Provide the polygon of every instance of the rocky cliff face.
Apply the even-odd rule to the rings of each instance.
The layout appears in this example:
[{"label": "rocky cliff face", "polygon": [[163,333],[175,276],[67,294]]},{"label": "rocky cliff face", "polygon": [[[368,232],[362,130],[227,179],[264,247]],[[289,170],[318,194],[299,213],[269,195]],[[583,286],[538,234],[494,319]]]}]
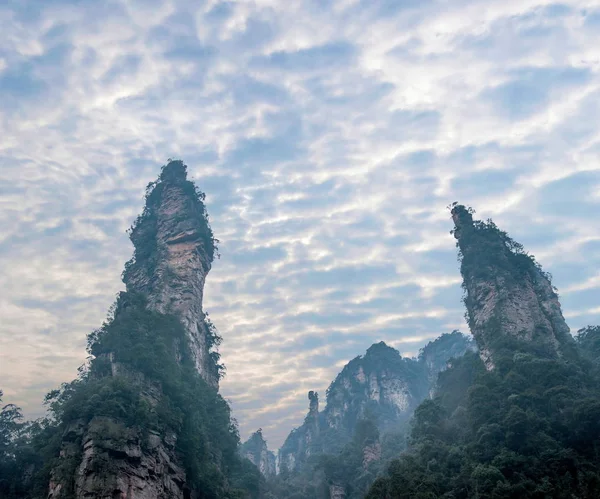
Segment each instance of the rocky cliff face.
[{"label": "rocky cliff face", "polygon": [[451,212],[455,227],[453,232],[460,250],[461,268],[469,326],[478,345],[481,357],[488,369],[494,369],[494,353],[507,341],[518,342],[522,345],[534,346],[550,355],[560,355],[574,343],[563,316],[557,294],[551,284],[549,275],[545,273],[532,257],[525,253],[521,245],[515,242],[491,222],[473,221],[472,211],[461,205],[454,205]]},{"label": "rocky cliff face", "polygon": [[151,433],[144,438],[113,418],[97,417],[87,424],[76,422],[70,425],[64,435],[61,456],[63,460],[77,460],[78,464],[75,472],[74,489],[68,490],[62,477],[58,477],[56,471],[50,483],[48,498],[64,498],[68,497],[102,499],[141,499],[167,497],[177,499],[186,497],[189,493],[186,483],[186,473],[178,462],[175,451],[176,436],[172,433],[162,436],[156,433]]},{"label": "rocky cliff face", "polygon": [[[420,402],[432,393],[437,374],[446,367],[449,358],[461,356],[473,346],[471,340],[457,331],[443,336],[423,349],[418,359],[402,358],[398,351],[381,342],[371,346],[364,356],[357,357],[348,363],[327,390],[327,401],[325,409],[319,414],[318,407],[318,398],[314,392],[309,392],[310,408],[303,425],[291,432],[279,452],[280,471],[300,469],[310,455],[323,452],[336,453],[351,439],[358,421],[366,417],[376,420],[380,430],[384,431],[407,420]],[[373,447],[365,456],[366,461],[372,460],[377,451]]]},{"label": "rocky cliff face", "polygon": [[268,450],[267,442],[265,440],[262,434],[262,429],[260,429],[252,435],[249,439],[240,446],[240,454],[252,462],[266,478],[276,475],[276,457],[274,453]]},{"label": "rocky cliff face", "polygon": [[214,241],[212,232],[208,224],[203,194],[197,192],[193,183],[187,180],[186,168],[182,161],[171,161],[163,169],[157,182],[148,185],[145,209],[130,231],[130,237],[135,249],[133,258],[127,264],[122,277],[128,291],[140,292],[148,298],[148,306],[158,312],[174,314],[179,317],[186,329],[196,368],[208,383],[214,386],[218,385],[218,373],[209,352],[211,332],[206,324],[202,306],[204,284],[214,257]]},{"label": "rocky cliff face", "polygon": [[[135,248],[134,257],[126,265],[123,278],[128,291],[119,295],[113,318],[89,338],[90,352],[95,357],[87,374],[75,384],[65,397],[79,397],[81,407],[75,407],[72,416],[65,415],[65,427],[59,461],[52,471],[48,497],[54,499],[186,499],[203,493],[190,484],[182,458],[184,453],[196,460],[195,449],[186,449],[186,445],[200,445],[204,453],[211,452],[210,466],[219,471],[222,454],[218,443],[211,443],[211,435],[187,435],[188,442],[180,446],[181,433],[188,426],[203,424],[205,429],[218,420],[226,430],[218,436],[224,446],[235,447],[236,437],[227,430],[230,425],[228,407],[217,393],[219,367],[210,349],[218,338],[206,320],[202,308],[203,286],[213,260],[214,240],[208,223],[201,193],[186,178],[186,166],[180,161],[173,161],[164,167],[158,180],[147,187],[146,207],[131,229],[130,236]],[[227,484],[220,472],[215,471],[215,482]],[[202,414],[211,412],[212,423]]]}]

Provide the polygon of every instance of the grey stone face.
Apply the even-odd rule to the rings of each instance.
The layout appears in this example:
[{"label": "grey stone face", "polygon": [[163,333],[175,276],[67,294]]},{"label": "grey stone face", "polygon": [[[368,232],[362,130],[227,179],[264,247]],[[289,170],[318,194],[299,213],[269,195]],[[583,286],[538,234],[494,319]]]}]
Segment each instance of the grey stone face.
[{"label": "grey stone face", "polygon": [[[82,449],[63,443],[61,457],[65,459],[78,459],[79,464],[76,470],[75,485],[75,498],[110,499],[152,499],[164,497],[184,499],[185,471],[178,465],[174,450],[174,440],[169,444],[159,436],[151,434],[145,442],[138,434],[111,418],[96,417],[87,426],[82,426],[76,422],[66,430],[65,439],[81,437]],[[50,484],[48,497],[55,499],[64,497],[65,486],[62,481],[53,479]]]},{"label": "grey stone face", "polygon": [[[205,315],[202,308],[204,284],[212,262],[212,254],[206,246],[207,225],[203,215],[203,206],[193,193],[193,185],[185,179],[185,174],[166,175],[155,198],[150,197],[147,209],[149,216],[138,224],[131,238],[136,250],[133,263],[124,274],[124,281],[128,291],[140,292],[147,296],[150,308],[162,313],[171,313],[179,317],[187,332],[190,347],[197,369],[208,383],[216,387],[219,381],[209,355],[209,347],[206,340],[207,333],[204,321]],[[152,247],[153,251],[142,250],[141,245]]]}]

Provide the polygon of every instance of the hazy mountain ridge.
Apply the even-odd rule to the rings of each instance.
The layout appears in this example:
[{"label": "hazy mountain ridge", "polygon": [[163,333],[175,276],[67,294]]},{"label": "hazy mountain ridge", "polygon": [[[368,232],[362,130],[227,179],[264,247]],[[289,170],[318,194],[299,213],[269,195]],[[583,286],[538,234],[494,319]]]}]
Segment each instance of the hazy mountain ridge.
[{"label": "hazy mountain ridge", "polygon": [[381,432],[407,421],[418,404],[432,392],[437,374],[445,368],[450,357],[460,356],[473,347],[471,340],[455,330],[431,342],[423,349],[417,359],[402,357],[397,350],[381,342],[372,345],[364,355],[352,359],[342,370],[328,388],[326,395],[326,407],[319,413],[318,395],[309,391],[310,408],[303,424],[292,431],[279,451],[279,471],[293,471],[308,459],[311,455],[338,452],[351,440],[358,422],[366,417],[373,419]]}]

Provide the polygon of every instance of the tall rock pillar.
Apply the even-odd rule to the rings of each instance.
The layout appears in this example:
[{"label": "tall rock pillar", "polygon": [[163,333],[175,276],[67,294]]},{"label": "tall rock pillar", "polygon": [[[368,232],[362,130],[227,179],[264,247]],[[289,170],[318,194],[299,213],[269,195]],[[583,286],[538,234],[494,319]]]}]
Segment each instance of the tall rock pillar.
[{"label": "tall rock pillar", "polygon": [[550,281],[550,277],[533,258],[524,251],[522,246],[511,239],[492,222],[473,221],[472,210],[456,204],[450,209],[455,228],[453,233],[460,251],[461,272],[466,293],[465,302],[470,329],[478,345],[481,357],[488,369],[493,369],[495,364],[494,357],[504,344],[511,342],[544,355],[561,356],[573,341],[562,313],[558,297]]},{"label": "tall rock pillar", "polygon": [[[135,249],[133,258],[126,264],[122,277],[128,291],[120,293],[112,317],[87,338],[92,359],[85,375],[58,394],[63,408],[59,423],[63,430],[60,454],[51,472],[48,499],[188,499],[202,497],[228,497],[227,459],[232,462],[231,454],[239,439],[231,420],[228,406],[218,393],[219,367],[218,356],[210,350],[220,339],[202,309],[204,283],[212,264],[216,247],[204,205],[204,196],[187,177],[186,166],[180,161],[170,161],[162,170],[158,180],[148,185],[144,210],[130,229],[130,237]],[[203,474],[212,469],[210,481]]]},{"label": "tall rock pillar", "polygon": [[218,371],[209,353],[213,336],[204,320],[205,316],[202,308],[203,292],[206,277],[211,268],[215,253],[213,233],[209,226],[203,201],[204,195],[196,191],[194,184],[187,179],[186,167],[182,161],[171,161],[163,169],[157,181],[148,185],[145,209],[130,230],[130,238],[135,248],[134,257],[126,264],[123,279],[128,291],[140,292],[148,298],[148,307],[161,313],[168,313],[177,316],[185,327],[197,370],[208,383],[216,387],[218,383]]}]

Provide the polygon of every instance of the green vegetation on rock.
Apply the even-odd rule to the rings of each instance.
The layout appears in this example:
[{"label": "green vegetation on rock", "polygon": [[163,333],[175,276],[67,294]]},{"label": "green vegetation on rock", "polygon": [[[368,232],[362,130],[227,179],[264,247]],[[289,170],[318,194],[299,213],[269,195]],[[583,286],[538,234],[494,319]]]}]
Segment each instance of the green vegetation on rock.
[{"label": "green vegetation on rock", "polygon": [[[24,423],[20,408],[9,403],[0,409],[0,499],[40,499],[48,497],[48,484],[55,499],[123,497],[123,480],[135,479],[155,487],[147,497],[175,497],[185,499],[486,499],[590,499],[600,497],[600,326],[588,326],[571,337],[549,276],[530,254],[491,221],[473,221],[472,210],[456,203],[451,207],[458,247],[468,320],[479,350],[457,330],[425,345],[417,359],[402,358],[398,351],[380,341],[349,362],[327,389],[327,407],[320,413],[318,394],[311,390],[309,411],[302,425],[290,434],[280,452],[281,473],[274,477],[274,460],[259,429],[242,447],[229,404],[218,394],[218,380],[224,371],[216,348],[222,339],[201,306],[202,286],[216,252],[216,240],[208,222],[203,193],[186,177],[186,166],[180,161],[170,161],[147,190],[146,207],[129,231],[136,251],[123,272],[128,291],[119,293],[103,325],[88,335],[88,357],[77,378],[46,395],[47,417]],[[189,294],[198,302],[189,307]]]},{"label": "green vegetation on rock", "polygon": [[[201,307],[203,282],[215,255],[217,242],[209,225],[202,192],[186,178],[186,167],[181,161],[171,160],[162,169],[158,180],[148,185],[144,211],[129,230],[135,248],[134,257],[127,263],[123,276],[128,292],[120,292],[103,325],[88,336],[88,362],[81,368],[77,379],[47,394],[48,417],[32,423],[22,423],[19,409],[10,405],[3,407],[0,420],[0,496],[4,499],[47,497],[49,483],[51,494],[60,499],[87,497],[115,497],[128,487],[149,487],[149,494],[198,499],[257,498],[261,493],[262,479],[255,466],[238,455],[239,435],[228,404],[219,394],[217,387],[205,379],[218,380],[223,371],[215,347],[222,341],[216,329]],[[177,301],[178,307],[161,306],[161,296]],[[186,330],[183,319],[198,325],[199,332]],[[173,248],[186,258],[172,258]],[[190,295],[198,302],[186,308]],[[176,268],[182,260],[192,265]],[[178,279],[169,279],[168,273],[177,273]]]},{"label": "green vegetation on rock", "polygon": [[[539,357],[531,354],[519,353],[500,359],[502,368],[487,372],[477,354],[471,353],[453,362],[452,368],[440,374],[438,396],[421,404],[415,413],[410,440],[410,449],[391,464],[387,476],[376,480],[367,497],[373,499],[430,498],[591,498],[600,496],[600,395],[597,376],[592,376],[588,364]],[[597,342],[600,338],[597,328],[589,328],[583,334],[584,341]]]},{"label": "green vegetation on rock", "polygon": [[555,289],[551,287],[550,277],[536,261],[492,222],[473,221],[473,211],[455,203],[452,208],[464,287],[468,321],[480,350],[452,361],[450,368],[439,375],[436,396],[424,402],[416,409],[411,427],[408,449],[389,465],[386,475],[375,480],[367,499],[427,499],[592,498],[600,496],[600,381],[599,373],[600,327],[588,327],[580,330],[573,342],[561,312]]}]

